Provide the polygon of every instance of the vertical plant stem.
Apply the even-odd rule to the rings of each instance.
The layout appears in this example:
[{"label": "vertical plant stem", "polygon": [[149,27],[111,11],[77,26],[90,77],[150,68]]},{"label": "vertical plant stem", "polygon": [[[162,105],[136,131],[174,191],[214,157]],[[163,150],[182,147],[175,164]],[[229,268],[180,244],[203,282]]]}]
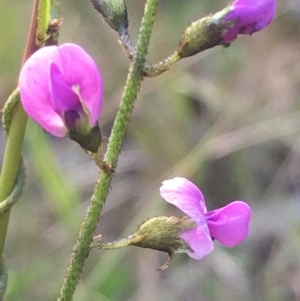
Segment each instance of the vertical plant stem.
[{"label": "vertical plant stem", "polygon": [[[20,102],[15,107],[10,127],[10,131],[8,136],[0,180],[0,202],[6,199],[9,195],[14,187],[20,161],[27,120],[27,117]],[[36,37],[37,19],[37,15],[39,0],[35,0],[33,9],[28,37],[22,64],[28,59],[31,54],[35,52],[38,48],[35,42]],[[2,257],[10,215],[10,210],[9,210],[1,216],[0,221],[0,259]]]},{"label": "vertical plant stem", "polygon": [[[157,6],[159,0],[148,0],[145,6],[144,16],[142,22],[136,48],[136,55],[129,71],[121,102],[113,127],[105,157],[105,160],[111,165],[113,169],[116,167],[121,149],[122,143],[130,118],[132,111],[143,77],[143,70],[153,24]],[[89,253],[91,241],[98,222],[99,216],[101,212],[107,196],[110,187],[113,174],[102,172],[99,177],[84,221],[72,254],[70,262],[60,293],[59,301],[71,301],[74,294],[75,289],[80,277],[86,259]]]},{"label": "vertical plant stem", "polygon": [[143,78],[143,70],[147,53],[150,37],[158,0],[148,0],[145,7],[145,11],[136,47],[136,54],[134,58],[132,66],[130,68],[122,99],[114,124],[109,141],[107,152],[104,159],[115,168],[117,163],[119,154],[121,149],[122,141],[128,125],[135,100]]}]

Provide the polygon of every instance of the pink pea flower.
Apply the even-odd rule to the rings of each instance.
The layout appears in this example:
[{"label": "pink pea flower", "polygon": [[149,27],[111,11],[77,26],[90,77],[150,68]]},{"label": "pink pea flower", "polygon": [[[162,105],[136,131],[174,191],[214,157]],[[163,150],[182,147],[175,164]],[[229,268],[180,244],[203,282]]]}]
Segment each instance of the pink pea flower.
[{"label": "pink pea flower", "polygon": [[223,43],[227,43],[231,42],[236,39],[238,34],[250,35],[261,30],[269,24],[272,20],[275,14],[276,6],[276,0],[235,0],[229,7],[229,11],[222,20],[227,21],[232,21],[236,20],[235,24],[232,28],[227,31],[223,37]]},{"label": "pink pea flower", "polygon": [[81,134],[86,134],[97,125],[97,121],[99,117],[102,105],[103,91],[103,83],[101,75],[94,61],[81,47],[74,44],[67,43],[59,46],[51,46],[42,48],[33,54],[25,63],[21,71],[19,79],[19,84],[21,99],[24,109],[29,116],[48,132],[55,136],[62,137],[68,134],[71,129]]},{"label": "pink pea flower", "polygon": [[161,196],[168,202],[176,206],[191,218],[197,226],[194,228],[182,231],[180,236],[190,247],[194,251],[186,251],[191,258],[199,260],[208,254],[213,250],[213,239],[217,240],[227,247],[233,247],[244,241],[248,234],[248,230],[251,214],[251,209],[245,202],[239,201],[235,201],[221,208],[207,212],[204,198],[200,190],[191,182],[184,178],[177,177],[173,179],[164,181],[160,189]]}]

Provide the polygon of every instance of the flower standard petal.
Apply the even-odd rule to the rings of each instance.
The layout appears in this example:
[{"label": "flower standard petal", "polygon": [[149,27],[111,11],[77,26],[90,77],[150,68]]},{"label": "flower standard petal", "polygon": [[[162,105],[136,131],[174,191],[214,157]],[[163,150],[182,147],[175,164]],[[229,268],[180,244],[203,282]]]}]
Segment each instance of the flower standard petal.
[{"label": "flower standard petal", "polygon": [[240,201],[234,201],[226,206],[209,212],[206,215],[207,222],[211,236],[219,241],[223,244],[228,247],[233,247],[240,243],[247,237],[248,233],[248,229],[251,216],[251,210],[249,206],[244,202]]},{"label": "flower standard petal", "polygon": [[223,38],[223,42],[227,43],[235,40],[238,34],[246,34],[250,35],[255,32],[259,31],[268,25],[272,20],[275,14],[276,6],[276,0],[236,0],[231,4],[229,13],[224,18],[225,21],[236,20],[236,24],[229,30],[226,33]]},{"label": "flower standard petal", "polygon": [[78,90],[81,100],[83,106],[86,107],[90,115],[90,126],[94,127],[99,117],[102,106],[103,90],[103,80],[95,62],[82,48],[74,44],[67,43],[58,47],[58,52],[55,54],[54,61],[59,67],[67,84],[75,90]]},{"label": "flower standard petal", "polygon": [[52,107],[50,90],[49,89],[49,65],[55,54],[57,48],[56,45],[42,48],[33,54],[25,63],[20,73],[19,80],[19,84],[21,99],[25,112],[48,132],[55,136],[61,137],[66,136],[67,130],[61,117]]},{"label": "flower standard petal", "polygon": [[184,178],[177,177],[170,180],[163,181],[160,191],[161,196],[168,202],[176,206],[186,214],[200,226],[206,224],[205,218],[204,214],[207,212],[205,205],[204,198],[200,190],[193,183],[188,180]]},{"label": "flower standard petal", "polygon": [[193,251],[186,251],[189,256],[194,259],[199,260],[210,253],[213,249],[213,242],[209,234],[209,231],[206,224],[202,225],[204,226],[200,226],[194,229],[188,230],[183,231],[180,235],[180,236],[190,247]]}]

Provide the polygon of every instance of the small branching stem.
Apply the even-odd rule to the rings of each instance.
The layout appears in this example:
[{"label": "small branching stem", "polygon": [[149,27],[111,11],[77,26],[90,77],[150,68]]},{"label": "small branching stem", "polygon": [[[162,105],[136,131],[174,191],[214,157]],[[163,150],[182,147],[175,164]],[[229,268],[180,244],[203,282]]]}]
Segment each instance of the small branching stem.
[{"label": "small branching stem", "polygon": [[161,63],[153,64],[145,64],[144,71],[144,75],[148,77],[155,77],[170,69],[172,65],[174,65],[180,58],[177,52],[175,50],[175,52],[163,61],[159,62]]},{"label": "small branching stem", "polygon": [[[175,52],[168,57],[164,60],[156,64],[150,64],[146,62],[145,62],[143,75],[147,77],[155,77],[170,69],[172,65],[173,65],[178,61],[180,60],[180,56],[178,54],[176,50]],[[122,27],[119,31],[120,41],[121,39],[121,44],[123,45],[125,53],[131,61],[134,57],[136,53],[135,47],[131,39],[127,28]]]},{"label": "small branching stem", "polygon": [[[109,140],[107,151],[104,158],[105,162],[114,170],[117,164],[119,155],[121,150],[122,142],[128,126],[135,101],[143,79],[143,71],[149,43],[151,32],[158,3],[158,0],[147,0],[145,7],[144,16],[142,22],[136,48],[136,53],[129,71],[121,102],[115,120]],[[99,217],[106,199],[111,183],[113,173],[109,172],[100,172],[92,198],[85,218],[71,257],[69,266],[65,276],[58,301],[68,301],[72,300],[75,290],[77,284],[81,275],[85,261],[88,256],[93,235],[97,226]]]},{"label": "small branching stem", "polygon": [[111,242],[107,242],[101,241],[101,235],[100,235],[100,239],[97,239],[99,236],[94,238],[94,239],[90,246],[91,248],[95,248],[103,250],[113,250],[123,248],[128,246],[133,245],[144,239],[144,236],[138,236],[135,234],[133,234],[125,238]]}]

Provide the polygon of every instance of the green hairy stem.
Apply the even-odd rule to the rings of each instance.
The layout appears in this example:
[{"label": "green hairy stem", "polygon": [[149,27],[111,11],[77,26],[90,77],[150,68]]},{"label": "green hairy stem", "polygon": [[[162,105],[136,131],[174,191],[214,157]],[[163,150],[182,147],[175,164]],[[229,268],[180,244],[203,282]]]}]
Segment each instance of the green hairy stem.
[{"label": "green hairy stem", "polygon": [[[1,174],[0,181],[0,202],[3,202],[10,194],[13,190],[18,173],[19,167],[21,160],[21,154],[27,120],[27,116],[24,111],[20,102],[16,102],[14,106],[10,122],[10,125],[4,125],[9,128],[9,134],[7,138],[7,142]],[[26,47],[23,59],[23,64],[38,48],[36,41],[37,16],[38,12],[39,0],[35,0]],[[10,214],[10,210],[8,210],[0,216],[0,258],[2,257]]]},{"label": "green hairy stem", "polygon": [[[143,77],[143,71],[153,23],[157,8],[158,0],[148,0],[145,6],[144,16],[142,22],[136,48],[136,54],[129,71],[121,102],[112,130],[105,158],[107,164],[111,166],[113,171],[115,169],[121,149],[122,143],[130,118],[133,108]],[[109,191],[113,174],[109,172],[102,171],[99,177],[84,221],[72,254],[69,266],[66,273],[58,300],[61,301],[68,301],[72,299],[76,286],[78,282],[86,259],[90,250],[90,246],[98,221],[102,209]]]},{"label": "green hairy stem", "polygon": [[[3,255],[3,253],[10,215],[10,209],[17,201],[21,194],[25,179],[25,170],[21,154],[25,133],[27,121],[27,116],[24,111],[20,101],[20,96],[19,91],[17,88],[10,96],[3,109],[3,124],[7,137],[7,143],[4,156],[0,180],[0,301],[4,296],[7,284],[7,271]],[[46,36],[50,20],[50,4],[49,0],[35,0],[34,2],[32,14],[28,36],[22,64],[40,47],[37,44],[37,35]]]},{"label": "green hairy stem", "polygon": [[[27,120],[27,116],[25,113],[19,100],[19,93],[17,90],[13,92],[5,106],[3,112],[3,120],[4,126],[7,136],[7,143],[4,156],[0,180],[0,300],[3,300],[7,285],[7,270],[3,254],[9,221],[11,207],[15,204],[19,197],[24,183],[25,174],[21,156],[22,148],[25,132]],[[36,26],[36,19],[39,1],[36,0],[34,5],[28,38],[23,60],[23,64],[31,54],[37,49],[35,44]]]}]

